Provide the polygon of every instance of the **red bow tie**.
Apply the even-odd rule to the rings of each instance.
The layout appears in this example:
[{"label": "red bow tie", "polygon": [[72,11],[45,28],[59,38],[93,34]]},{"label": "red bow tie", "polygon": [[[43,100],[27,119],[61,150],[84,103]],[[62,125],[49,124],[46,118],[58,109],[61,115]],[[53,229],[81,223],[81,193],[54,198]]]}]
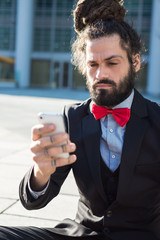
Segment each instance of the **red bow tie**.
[{"label": "red bow tie", "polygon": [[109,109],[105,108],[107,107],[102,106],[98,106],[94,104],[92,106],[92,112],[96,120],[97,120],[104,117],[108,114],[112,114],[115,120],[121,127],[125,126],[128,121],[130,117],[130,109],[126,108]]}]

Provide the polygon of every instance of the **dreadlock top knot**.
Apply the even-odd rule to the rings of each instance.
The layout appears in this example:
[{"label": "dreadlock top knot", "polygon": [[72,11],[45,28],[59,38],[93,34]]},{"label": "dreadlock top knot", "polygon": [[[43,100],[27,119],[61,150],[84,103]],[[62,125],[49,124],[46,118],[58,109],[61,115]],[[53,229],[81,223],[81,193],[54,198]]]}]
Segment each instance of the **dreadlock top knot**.
[{"label": "dreadlock top knot", "polygon": [[74,13],[74,24],[75,30],[78,34],[82,31],[84,30],[87,25],[90,25],[99,20],[101,20],[105,21],[109,19],[115,19],[123,21],[126,13],[126,10],[124,6],[123,5],[123,1],[121,0],[79,0],[77,4],[77,6],[73,13]]}]

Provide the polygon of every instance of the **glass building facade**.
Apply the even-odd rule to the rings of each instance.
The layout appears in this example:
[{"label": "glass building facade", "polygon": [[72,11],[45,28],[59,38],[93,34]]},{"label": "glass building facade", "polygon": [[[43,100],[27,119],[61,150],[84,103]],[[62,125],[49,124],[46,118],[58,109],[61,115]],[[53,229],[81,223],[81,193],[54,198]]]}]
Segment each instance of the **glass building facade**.
[{"label": "glass building facade", "polygon": [[[74,36],[72,10],[75,0],[33,0],[33,12],[32,37],[31,35],[32,49],[30,59],[30,77],[28,87],[40,87],[63,88],[85,88],[85,81],[81,75],[74,69],[70,62],[71,54],[70,50],[71,46],[71,41]],[[18,0],[0,0],[0,84],[10,84],[14,86],[15,81],[14,78],[14,63],[16,48],[17,15],[18,13],[17,8]],[[141,36],[145,44],[146,49],[149,49],[150,43],[151,22],[152,8],[152,0],[127,0],[124,4],[128,10],[126,20],[133,25],[133,26]],[[142,58],[145,63],[140,74],[140,79],[137,83],[137,87],[140,89],[145,90],[147,82],[148,62],[148,52],[146,51],[142,57]]]},{"label": "glass building facade", "polygon": [[139,77],[137,82],[136,83],[138,88],[142,90],[145,90],[147,82],[148,64],[148,56],[149,52],[148,51],[150,44],[151,23],[152,11],[152,2],[154,1],[148,0],[127,0],[129,1],[125,1],[125,6],[128,11],[126,15],[126,21],[128,21],[134,28],[141,37],[142,41],[144,45],[144,49],[142,58],[142,62],[143,62],[141,70],[139,73]]},{"label": "glass building facade", "polygon": [[72,87],[72,67],[70,63],[70,43],[74,33],[73,28],[73,22],[71,12],[73,5],[74,0],[65,0],[61,1],[57,0],[35,0],[33,31],[33,56],[32,61],[31,82],[31,86],[43,86],[57,88],[68,87]]},{"label": "glass building facade", "polygon": [[14,59],[15,44],[16,38],[15,40],[16,30],[16,10],[17,4],[16,0],[9,0],[3,1],[5,0],[0,0],[0,82],[9,83],[9,84],[14,82],[14,63],[10,58]]}]

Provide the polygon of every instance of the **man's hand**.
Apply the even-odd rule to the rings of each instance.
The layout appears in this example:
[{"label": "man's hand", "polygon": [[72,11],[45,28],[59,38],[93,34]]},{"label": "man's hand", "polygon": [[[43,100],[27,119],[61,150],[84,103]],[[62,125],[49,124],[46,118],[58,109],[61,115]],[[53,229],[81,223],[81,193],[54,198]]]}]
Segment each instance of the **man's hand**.
[{"label": "man's hand", "polygon": [[[31,151],[33,154],[34,167],[31,179],[31,186],[32,190],[37,191],[38,191],[42,190],[48,181],[50,177],[50,175],[54,173],[56,171],[56,167],[59,167],[74,163],[76,160],[76,155],[73,154],[68,157],[70,158],[56,158],[56,155],[60,154],[65,152],[68,153],[74,152],[76,148],[75,144],[70,142],[68,133],[60,133],[55,135],[45,136],[43,135],[45,134],[53,132],[56,128],[57,127],[53,124],[46,124],[42,125],[36,125],[36,126],[32,128],[32,138]],[[68,142],[64,145],[60,146],[53,146],[53,144],[57,144],[65,142],[65,141]]]}]

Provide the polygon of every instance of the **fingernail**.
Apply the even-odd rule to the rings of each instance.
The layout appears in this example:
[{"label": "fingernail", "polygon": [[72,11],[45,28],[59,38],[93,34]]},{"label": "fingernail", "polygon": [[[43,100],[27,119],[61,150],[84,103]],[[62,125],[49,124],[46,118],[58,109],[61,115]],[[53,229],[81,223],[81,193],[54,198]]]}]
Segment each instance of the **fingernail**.
[{"label": "fingernail", "polygon": [[55,128],[54,124],[50,124],[48,127],[50,128],[48,129],[54,129]]},{"label": "fingernail", "polygon": [[77,159],[76,155],[71,155],[71,157],[73,161]]},{"label": "fingernail", "polygon": [[71,150],[75,150],[75,144],[71,144],[70,146]]},{"label": "fingernail", "polygon": [[67,139],[68,137],[67,133],[66,135],[65,133],[63,136],[64,139]]}]

